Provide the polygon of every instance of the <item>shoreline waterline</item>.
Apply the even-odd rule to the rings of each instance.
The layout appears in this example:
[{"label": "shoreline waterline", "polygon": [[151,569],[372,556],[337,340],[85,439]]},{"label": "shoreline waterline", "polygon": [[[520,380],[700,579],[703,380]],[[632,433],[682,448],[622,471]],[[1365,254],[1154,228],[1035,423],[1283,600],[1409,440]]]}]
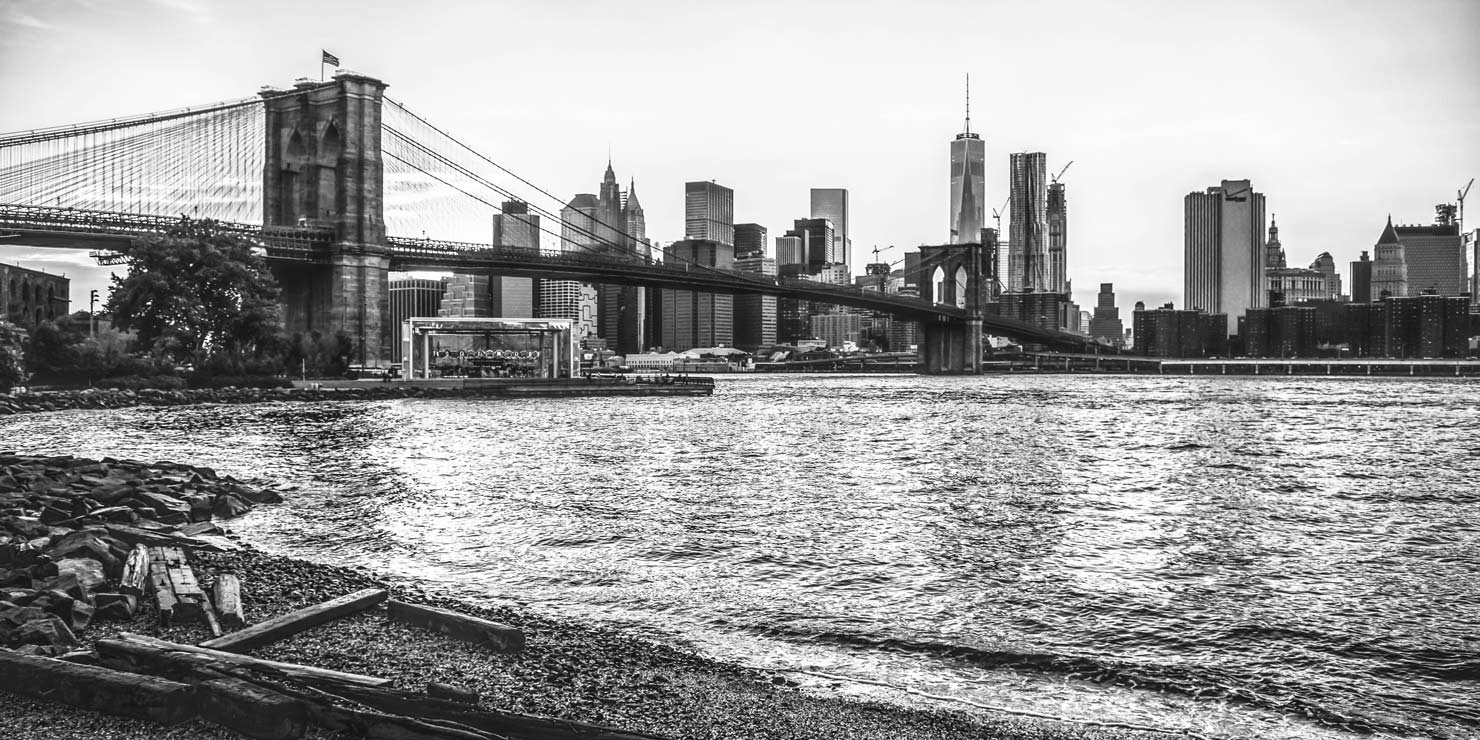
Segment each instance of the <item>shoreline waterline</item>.
[{"label": "shoreline waterline", "polygon": [[[343,525],[370,524],[340,531],[342,544],[311,547],[313,559],[338,562],[370,544],[395,577],[441,583],[477,583],[475,560],[492,557],[489,565],[496,568],[516,567],[513,582],[473,596],[479,600],[500,599],[526,603],[544,613],[571,616],[585,622],[591,614],[604,613],[609,623],[684,645],[699,645],[709,654],[743,663],[789,668],[814,666],[836,676],[851,672],[827,669],[870,667],[876,672],[849,675],[871,681],[881,672],[909,678],[903,685],[933,694],[942,677],[932,672],[942,660],[957,661],[950,655],[921,657],[911,653],[915,648],[879,640],[894,637],[874,631],[823,629],[821,619],[845,613],[852,594],[892,588],[896,570],[879,570],[885,566],[914,568],[928,564],[897,556],[876,560],[867,550],[850,556],[846,550],[809,553],[804,549],[816,538],[792,539],[785,522],[810,516],[810,498],[826,494],[817,504],[881,507],[919,518],[903,539],[880,540],[875,546],[895,547],[895,543],[930,541],[948,532],[952,537],[967,536],[974,530],[940,530],[942,513],[968,514],[967,522],[1018,543],[1012,529],[998,530],[1015,520],[996,521],[1015,508],[997,513],[987,496],[1007,496],[1007,488],[996,493],[989,475],[933,481],[930,497],[912,478],[869,467],[870,492],[849,488],[790,494],[777,488],[774,502],[790,502],[789,507],[771,510],[773,498],[762,467],[750,471],[750,458],[726,458],[742,475],[726,474],[727,486],[764,505],[750,514],[780,527],[789,547],[804,547],[793,553],[748,541],[744,550],[730,550],[738,560],[715,548],[733,539],[728,527],[686,534],[656,519],[652,543],[624,526],[610,527],[643,507],[656,507],[668,517],[684,512],[690,527],[725,515],[724,497],[711,500],[698,489],[685,491],[683,481],[691,488],[724,447],[703,445],[691,450],[667,446],[689,430],[690,419],[700,423],[716,399],[743,395],[734,404],[752,417],[781,392],[786,403],[815,409],[812,414],[822,413],[820,404],[862,404],[856,413],[883,413],[881,423],[907,426],[902,432],[884,435],[854,431],[844,436],[849,443],[872,439],[874,445],[901,449],[915,423],[908,418],[925,410],[969,409],[971,403],[996,402],[998,412],[1026,420],[1024,425],[1083,426],[1073,420],[1091,400],[1104,408],[1090,407],[1088,423],[1105,415],[1104,387],[1124,389],[1124,381],[1096,384],[1101,391],[1080,390],[1071,385],[1045,386],[1019,385],[1004,395],[991,390],[995,383],[952,380],[923,381],[925,388],[913,388],[921,379],[820,376],[782,391],[761,378],[724,382],[715,398],[691,405],[663,401],[643,402],[643,413],[660,414],[680,428],[660,439],[662,455],[641,457],[649,467],[656,465],[661,476],[629,478],[625,488],[609,489],[621,478],[583,476],[578,472],[616,463],[618,448],[598,442],[606,427],[577,431],[568,448],[561,448],[552,434],[569,435],[567,423],[601,413],[623,414],[612,424],[633,423],[635,410],[597,401],[556,404],[529,401],[496,408],[474,402],[402,401],[341,405],[258,407],[243,419],[235,419],[238,409],[199,409],[179,415],[138,414],[117,420],[126,426],[135,424],[150,440],[133,437],[169,459],[199,460],[170,452],[194,448],[205,454],[260,466],[276,480],[300,482],[307,490],[301,499],[296,493],[284,506],[255,512],[234,525],[251,541],[264,534],[271,551],[297,554],[307,541],[319,539]],[[1225,424],[1247,422],[1213,416],[1198,422],[1207,429],[1153,429],[1130,444],[1117,447],[1122,455],[1178,465],[1169,479],[1165,470],[1151,477],[1178,481],[1185,475],[1215,475],[1246,480],[1252,488],[1269,488],[1268,493],[1220,494],[1238,507],[1227,512],[1268,512],[1288,518],[1293,511],[1303,522],[1326,527],[1318,503],[1345,508],[1379,484],[1387,489],[1387,500],[1375,513],[1394,506],[1428,506],[1444,500],[1414,488],[1403,472],[1409,444],[1395,446],[1396,457],[1321,471],[1330,465],[1285,455],[1271,455],[1286,437],[1285,431],[1265,441],[1254,437],[1236,441],[1237,451],[1221,452],[1217,441]],[[1051,479],[1020,481],[1019,505],[1025,515],[1047,505],[1052,528],[1020,541],[1020,546],[1038,544],[1031,557],[1073,568],[1083,586],[1095,586],[1085,596],[1107,587],[1134,589],[1126,595],[1139,600],[1138,592],[1155,595],[1157,587],[1172,596],[1189,586],[1175,581],[1159,587],[1122,566],[1105,568],[1099,548],[1084,550],[1083,532],[1095,532],[1110,523],[1140,528],[1127,505],[1165,508],[1168,502],[1177,506],[1167,512],[1218,504],[1195,497],[1195,489],[1178,490],[1170,500],[1147,475],[1129,475],[1117,464],[1110,476],[1117,484],[1114,497],[1086,497],[1084,472],[1066,467]],[[774,632],[787,624],[764,619],[771,626],[757,633],[758,624],[695,619],[685,591],[672,592],[679,600],[665,608],[644,600],[644,590],[682,586],[684,573],[706,574],[720,562],[749,569],[753,577],[762,577],[765,594],[832,595],[814,603],[818,617],[807,617],[815,624],[797,623],[805,632]],[[546,486],[527,474],[507,473],[498,485],[533,486],[532,490],[484,499],[488,478],[479,486],[468,475],[492,469],[468,456],[474,448],[447,445],[447,441],[471,434],[485,440],[481,454],[491,461],[519,455],[519,450],[545,445],[547,454],[573,455],[576,467],[552,469],[553,480]],[[1351,401],[1345,397],[1324,397],[1344,384],[1310,380],[1265,380],[1255,388],[1272,402],[1296,403],[1299,411],[1276,426],[1259,426],[1261,436],[1283,427],[1296,436],[1313,422],[1309,415],[1327,407],[1336,408]],[[1466,415],[1455,416],[1442,399],[1445,383],[1387,384],[1355,385],[1358,396],[1374,388],[1409,388],[1398,401],[1422,418],[1433,416],[1441,437],[1416,440],[1418,447],[1442,445],[1444,439],[1463,436]],[[1235,396],[1198,399],[1192,396],[1224,385],[1187,382],[1168,385],[1150,378],[1133,390],[1140,403],[1156,407],[1222,409],[1225,416],[1244,402]],[[1104,694],[1108,703],[1122,700],[1121,690],[1069,677],[1022,670],[1007,664],[987,674],[1025,685],[1024,691],[1063,701],[1084,689]],[[422,542],[408,539],[415,529],[402,527],[401,520],[421,526],[451,515],[480,517],[483,506],[497,513],[516,503],[523,511],[532,506],[538,517],[516,528],[497,525],[482,539],[467,540],[472,531],[453,522],[448,528],[438,523],[422,534]],[[780,448],[747,450],[788,467],[820,460],[815,454]],[[905,464],[914,474],[956,464],[911,448],[918,461]],[[839,647],[818,643],[816,636],[825,632],[866,636],[869,643]],[[602,537],[556,524],[595,516],[594,522],[608,522]],[[363,492],[335,486],[333,479],[354,468],[364,474]],[[785,420],[778,433],[807,432],[803,417],[761,417],[773,424]],[[325,435],[350,435],[317,452],[294,445]],[[515,442],[492,430],[515,422],[533,440]],[[970,429],[975,417],[957,420],[944,418],[944,431],[958,435]],[[835,569],[814,571],[807,557],[843,557]],[[994,621],[1020,607],[1007,600],[981,616]],[[1032,433],[1041,428],[1002,438],[1007,447],[1034,443]],[[831,575],[851,572],[869,578],[849,587],[833,580]],[[1158,618],[1154,612],[1135,611],[1122,615],[1134,619],[1130,626]],[[982,639],[934,640],[946,646],[983,645]],[[437,549],[456,542],[475,547],[461,557],[456,551]],[[852,418],[852,414],[833,414],[813,424],[820,430],[836,419]],[[220,427],[224,437],[201,441],[198,433]],[[37,419],[36,433],[66,426]],[[970,672],[958,672],[953,680],[969,688]],[[1370,428],[1374,435],[1389,435],[1388,425],[1377,423]],[[1399,532],[1385,536],[1400,542],[1420,535]],[[244,457],[237,450],[255,445],[263,453]],[[1365,517],[1373,502],[1364,502],[1351,513]],[[1255,630],[1249,634],[1266,641],[1278,633]],[[1250,378],[1227,383],[1228,388],[1246,389]],[[676,627],[665,636],[653,628],[666,622]],[[1152,531],[1147,543],[1174,542]],[[1441,543],[1447,549],[1463,545],[1451,535]],[[1200,560],[1220,553],[1200,549],[1192,552]],[[1097,468],[1112,458],[1098,456],[1087,461]],[[1278,462],[1289,470],[1278,467],[1259,473],[1259,466]],[[330,521],[315,523],[306,518],[325,513]],[[1166,516],[1156,508],[1145,508],[1143,515]],[[838,468],[834,475],[858,477],[846,468]],[[1323,394],[1304,400],[1302,395],[1320,388]],[[937,599],[951,592],[931,590],[929,598]],[[1077,508],[1081,499],[1092,507],[1079,514]],[[733,600],[731,594],[719,592],[721,604]],[[746,436],[736,441],[743,446],[758,439]],[[1398,465],[1399,479],[1383,466]],[[1456,573],[1472,572],[1455,560]],[[1358,438],[1344,435],[1337,441],[1346,444]],[[1289,477],[1298,469],[1305,482]],[[1339,535],[1344,538],[1362,534],[1355,530]],[[520,566],[500,553],[525,561]],[[1301,639],[1293,632],[1279,640]],[[558,583],[547,578],[564,572]],[[1321,583],[1322,588],[1332,588],[1339,582]],[[594,567],[603,560],[615,567]],[[774,612],[788,621],[790,612]],[[922,571],[935,579],[944,574]],[[1460,611],[1460,623],[1471,621]],[[824,526],[816,536],[829,536]],[[635,596],[640,601],[613,600]],[[973,539],[973,548],[986,545]],[[71,435],[79,443],[86,437]],[[351,457],[361,461],[348,466]]]}]

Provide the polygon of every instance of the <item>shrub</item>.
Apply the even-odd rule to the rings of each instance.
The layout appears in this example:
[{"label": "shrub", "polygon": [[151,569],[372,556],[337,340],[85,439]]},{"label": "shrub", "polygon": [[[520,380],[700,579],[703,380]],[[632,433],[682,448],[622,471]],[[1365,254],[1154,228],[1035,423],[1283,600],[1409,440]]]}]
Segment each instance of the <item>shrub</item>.
[{"label": "shrub", "polygon": [[154,375],[150,376],[131,375],[105,379],[97,383],[97,387],[126,390],[142,390],[146,389],[169,390],[182,390],[186,388],[186,383],[184,379],[174,375]]},{"label": "shrub", "polygon": [[24,346],[24,335],[19,328],[0,319],[0,393],[9,393],[15,386],[20,385],[26,380],[23,364]]}]

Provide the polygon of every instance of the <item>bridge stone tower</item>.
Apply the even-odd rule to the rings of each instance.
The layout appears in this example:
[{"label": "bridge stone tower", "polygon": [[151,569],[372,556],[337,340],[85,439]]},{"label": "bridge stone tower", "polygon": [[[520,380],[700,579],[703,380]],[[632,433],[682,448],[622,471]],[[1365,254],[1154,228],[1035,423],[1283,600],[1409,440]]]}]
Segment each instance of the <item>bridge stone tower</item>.
[{"label": "bridge stone tower", "polygon": [[920,372],[926,374],[980,374],[982,358],[982,316],[994,293],[996,255],[992,244],[966,243],[919,247],[920,293],[922,299],[958,308],[966,313],[962,318],[940,316],[922,323],[923,330],[918,352]]},{"label": "bridge stone tower", "polygon": [[280,264],[273,268],[282,290],[285,324],[290,333],[320,332],[325,337],[344,330],[354,342],[352,362],[375,366],[388,358],[388,246],[384,224],[381,119],[385,82],[343,71],[328,82],[299,82],[291,92],[264,91],[266,118],[266,154],[263,174],[265,227],[310,227],[330,232],[329,243],[314,245],[327,256],[327,264]]}]

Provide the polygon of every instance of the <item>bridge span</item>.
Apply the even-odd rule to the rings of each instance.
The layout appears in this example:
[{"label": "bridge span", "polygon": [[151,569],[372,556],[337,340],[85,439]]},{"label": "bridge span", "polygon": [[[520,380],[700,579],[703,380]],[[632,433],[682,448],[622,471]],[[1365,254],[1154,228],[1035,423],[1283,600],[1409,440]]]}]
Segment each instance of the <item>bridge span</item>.
[{"label": "bridge span", "polygon": [[710,293],[772,295],[880,312],[923,325],[919,369],[930,374],[980,372],[983,331],[1061,350],[1085,350],[1095,346],[1088,338],[994,315],[990,307],[991,266],[980,244],[921,247],[922,263],[952,278],[923,287],[919,298],[801,279],[781,279],[679,262],[661,262],[617,249],[543,250],[387,234],[386,171],[392,164],[424,185],[435,180],[467,195],[475,183],[504,192],[416,135],[446,134],[384,97],[384,82],[343,70],[328,82],[300,82],[291,90],[265,90],[259,98],[95,123],[0,135],[0,232],[20,237],[11,244],[90,249],[103,263],[121,261],[131,240],[171,230],[185,214],[214,220],[218,228],[257,242],[280,282],[289,331],[349,332],[361,364],[378,364],[389,355],[388,274],[393,271],[436,270],[641,286]]}]

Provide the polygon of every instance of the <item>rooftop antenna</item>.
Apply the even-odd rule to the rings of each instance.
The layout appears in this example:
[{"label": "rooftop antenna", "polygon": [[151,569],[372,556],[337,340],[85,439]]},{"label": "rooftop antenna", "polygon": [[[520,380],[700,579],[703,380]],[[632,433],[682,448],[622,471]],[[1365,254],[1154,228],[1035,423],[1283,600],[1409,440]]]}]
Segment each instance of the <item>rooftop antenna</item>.
[{"label": "rooftop antenna", "polygon": [[964,133],[970,133],[970,95],[969,72],[966,75],[966,83],[965,90],[966,94],[965,103],[965,126]]}]

